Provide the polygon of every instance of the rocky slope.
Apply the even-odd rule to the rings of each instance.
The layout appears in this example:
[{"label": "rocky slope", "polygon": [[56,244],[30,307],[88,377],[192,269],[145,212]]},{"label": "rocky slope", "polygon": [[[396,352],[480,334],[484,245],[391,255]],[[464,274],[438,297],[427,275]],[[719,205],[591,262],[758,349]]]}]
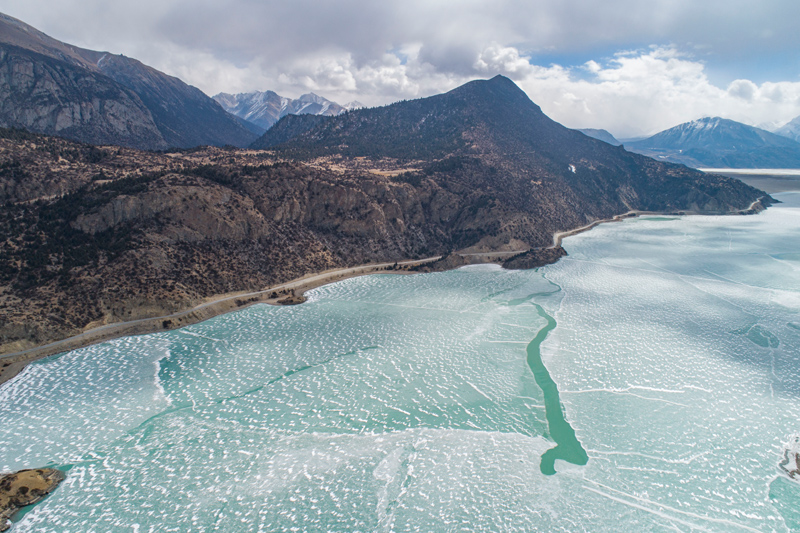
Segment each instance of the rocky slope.
[{"label": "rocky slope", "polygon": [[[722,212],[742,208],[754,199],[754,190],[735,180],[712,177],[685,167],[659,162],[591,138],[552,121],[510,80],[499,75],[491,80],[475,81],[442,95],[370,109],[354,111],[342,116],[313,121],[289,115],[251,146],[270,149],[283,156],[309,161],[336,156],[370,159],[392,157],[422,170],[405,178],[425,182],[429,177],[469,194],[483,194],[487,206],[494,210],[495,224],[508,225],[500,234],[522,233],[530,246],[543,245],[553,232],[633,210],[689,209],[700,212]],[[503,209],[514,210],[513,223]]]},{"label": "rocky slope", "polygon": [[684,164],[697,168],[800,168],[800,143],[764,130],[729,120],[716,117],[688,122],[661,132],[649,138],[634,142],[629,142],[624,145],[629,150],[661,160]]},{"label": "rocky slope", "polygon": [[82,49],[60,42],[13,18],[0,14],[0,126],[21,128],[96,144],[113,144],[148,149],[205,145],[247,145],[257,136],[199,90],[130,58],[119,55]]},{"label": "rocky slope", "polygon": [[261,128],[262,132],[270,128],[283,117],[290,114],[297,115],[307,115],[336,116],[356,107],[347,108],[313,93],[305,94],[296,99],[283,97],[272,91],[257,92],[235,94],[219,93],[212,98],[226,110],[226,111]]}]

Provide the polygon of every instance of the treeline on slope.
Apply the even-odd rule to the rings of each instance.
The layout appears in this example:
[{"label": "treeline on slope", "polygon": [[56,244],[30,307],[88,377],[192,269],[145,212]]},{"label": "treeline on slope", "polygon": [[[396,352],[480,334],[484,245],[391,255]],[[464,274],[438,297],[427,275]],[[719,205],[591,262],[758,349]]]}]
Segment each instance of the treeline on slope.
[{"label": "treeline on slope", "polygon": [[[466,142],[460,135],[466,125],[462,119],[464,115],[458,105],[452,107],[448,102],[429,98],[420,100],[404,101],[384,107],[349,111],[336,117],[302,116],[287,115],[250,146],[256,149],[275,149],[289,157],[301,160],[330,155],[339,155],[347,157],[390,157],[402,161],[424,159],[437,159],[466,147]],[[436,117],[436,121],[426,124],[418,119],[418,115]],[[414,109],[410,113],[405,106],[409,106]]]},{"label": "treeline on slope", "polygon": [[[109,156],[109,151],[92,144],[73,141],[66,141],[57,137],[34,133],[21,128],[8,128],[0,127],[0,139],[19,142],[26,141],[36,144],[36,151],[48,153],[56,157],[62,157],[68,161],[73,162],[79,161],[87,163],[97,163]],[[11,154],[12,159],[15,154]]]}]

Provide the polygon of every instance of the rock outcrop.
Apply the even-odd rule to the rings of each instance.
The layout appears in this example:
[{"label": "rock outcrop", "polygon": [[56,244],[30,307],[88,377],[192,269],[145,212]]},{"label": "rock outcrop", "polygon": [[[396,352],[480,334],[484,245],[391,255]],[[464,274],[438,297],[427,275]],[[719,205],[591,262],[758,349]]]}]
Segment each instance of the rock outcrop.
[{"label": "rock outcrop", "polygon": [[52,134],[97,144],[111,143],[150,149],[167,148],[166,144],[149,110],[135,93],[102,74],[10,45],[0,45],[0,126],[16,126],[32,131]]},{"label": "rock outcrop", "polygon": [[0,474],[0,531],[5,531],[10,528],[11,524],[9,520],[17,511],[23,507],[37,503],[56,488],[65,478],[64,474],[59,470],[51,468],[22,470],[14,473]]}]

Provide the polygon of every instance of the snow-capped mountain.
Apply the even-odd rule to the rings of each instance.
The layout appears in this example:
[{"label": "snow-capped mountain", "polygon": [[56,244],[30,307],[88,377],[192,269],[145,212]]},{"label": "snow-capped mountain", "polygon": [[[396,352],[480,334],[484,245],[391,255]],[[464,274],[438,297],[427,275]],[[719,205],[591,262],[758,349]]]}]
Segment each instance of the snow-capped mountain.
[{"label": "snow-capped mountain", "polygon": [[735,168],[800,168],[800,143],[764,130],[727,119],[708,117],[679,125],[640,141],[625,143],[625,149],[662,160],[685,164],[692,167]]},{"label": "snow-capped mountain", "polygon": [[[272,91],[257,92],[235,94],[221,93],[213,97],[226,111],[264,129],[268,129],[282,117],[291,114],[298,115],[305,114],[335,116],[349,110],[347,108],[313,93],[307,93],[296,99],[283,97]],[[357,106],[364,107],[356,102]]]},{"label": "snow-capped mountain", "polygon": [[788,123],[774,131],[777,134],[794,140],[800,142],[800,116],[796,117]]}]

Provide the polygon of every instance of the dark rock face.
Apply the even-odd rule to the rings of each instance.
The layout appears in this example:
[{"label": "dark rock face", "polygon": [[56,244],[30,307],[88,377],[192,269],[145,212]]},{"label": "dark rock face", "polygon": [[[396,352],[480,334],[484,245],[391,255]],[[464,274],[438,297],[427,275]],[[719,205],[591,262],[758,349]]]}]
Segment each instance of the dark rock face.
[{"label": "dark rock face", "polygon": [[244,147],[252,142],[256,135],[245,128],[231,115],[222,109],[220,105],[196,88],[188,85],[177,78],[164,74],[133,59],[119,55],[105,54],[97,63],[100,72],[137,94],[144,104],[150,111],[167,146],[183,148],[204,145],[220,146],[229,145]]},{"label": "dark rock face", "polygon": [[734,121],[718,118],[705,118],[677,126],[661,132],[649,138],[625,144],[626,149],[661,160],[684,164],[698,168],[798,168],[800,164],[800,142]]},{"label": "dark rock face", "polygon": [[73,47],[55,40],[13,18],[0,14],[0,126],[25,128],[29,130],[96,144],[112,144],[147,149],[163,149],[169,147],[191,147],[201,145],[225,145],[246,146],[257,136],[199,90],[130,58]]}]

